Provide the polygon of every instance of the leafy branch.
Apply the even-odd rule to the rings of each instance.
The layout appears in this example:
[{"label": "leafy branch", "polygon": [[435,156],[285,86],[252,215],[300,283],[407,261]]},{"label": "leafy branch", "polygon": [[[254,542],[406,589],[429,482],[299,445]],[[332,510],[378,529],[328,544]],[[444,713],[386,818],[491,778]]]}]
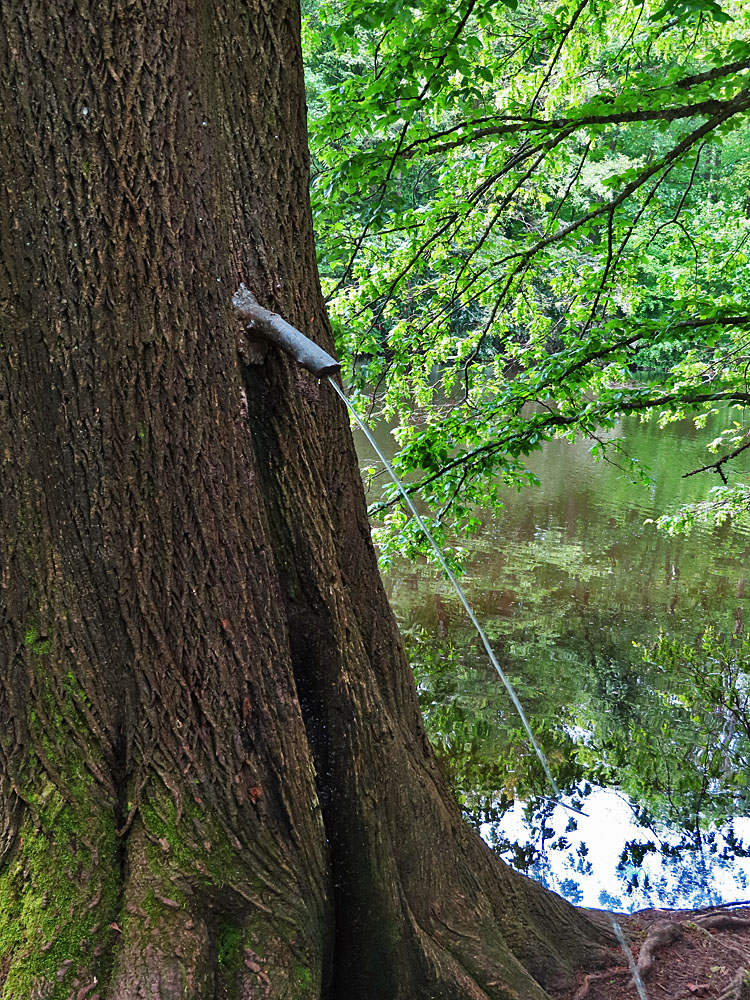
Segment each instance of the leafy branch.
[{"label": "leafy branch", "polygon": [[[523,420],[522,425],[511,430],[478,447],[461,453],[441,466],[438,470],[405,487],[408,494],[418,493],[456,469],[468,469],[490,456],[506,453],[517,455],[538,447],[554,433],[562,428],[595,429],[604,424],[614,415],[636,413],[664,406],[701,407],[708,403],[720,402],[735,402],[750,404],[750,393],[729,390],[715,393],[673,393],[651,398],[637,397],[600,404],[590,402],[582,409],[572,414],[550,413],[535,414]],[[398,497],[371,505],[370,513],[375,515],[399,502]]]}]

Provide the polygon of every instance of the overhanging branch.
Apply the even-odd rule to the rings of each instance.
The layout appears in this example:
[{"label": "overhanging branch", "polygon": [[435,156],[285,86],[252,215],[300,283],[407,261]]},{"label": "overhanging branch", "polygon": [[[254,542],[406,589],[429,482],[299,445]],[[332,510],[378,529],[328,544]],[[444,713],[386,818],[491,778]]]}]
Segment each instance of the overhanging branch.
[{"label": "overhanging branch", "polygon": [[684,474],[682,478],[687,478],[702,472],[713,472],[719,474],[724,484],[727,485],[728,481],[722,467],[750,447],[750,440],[746,442],[734,450],[722,456],[715,462],[708,464]]},{"label": "overhanging branch", "polygon": [[[728,110],[733,113],[738,98],[742,95],[748,96],[749,91],[744,90],[730,100],[710,99],[692,104],[668,108],[639,109],[631,112],[613,112],[606,114],[595,114],[547,120],[522,116],[498,116],[497,123],[473,130],[470,134],[430,146],[429,144],[448,131],[417,139],[400,152],[401,158],[410,158],[417,154],[422,146],[429,146],[423,152],[428,155],[439,154],[490,137],[496,137],[523,132],[554,132],[603,124],[628,124],[651,121],[675,121],[687,118],[721,114]],[[472,128],[469,121],[452,127],[451,132],[464,128]]]},{"label": "overhanging branch", "polygon": [[[530,434],[535,433],[540,438],[562,427],[573,427],[577,424],[592,423],[600,419],[609,418],[618,413],[624,414],[641,412],[672,404],[683,406],[696,407],[707,403],[720,401],[750,403],[750,392],[728,390],[721,392],[686,395],[674,393],[648,399],[618,400],[608,405],[595,406],[585,412],[565,415],[557,413],[542,415],[542,419],[528,422],[528,428],[517,430],[457,456],[435,472],[417,482],[404,487],[409,495],[418,492],[455,469],[470,466],[494,453],[528,441]],[[374,514],[393,506],[398,502],[398,498],[372,505],[370,512]]]}]

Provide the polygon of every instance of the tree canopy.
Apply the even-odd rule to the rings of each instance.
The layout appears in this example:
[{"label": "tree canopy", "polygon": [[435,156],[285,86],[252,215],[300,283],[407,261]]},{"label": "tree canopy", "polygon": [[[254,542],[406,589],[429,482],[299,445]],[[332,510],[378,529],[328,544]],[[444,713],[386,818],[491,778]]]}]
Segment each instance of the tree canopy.
[{"label": "tree canopy", "polygon": [[[494,3],[464,0],[448,8],[432,0],[407,5],[349,0],[309,7],[306,20],[313,162],[312,192],[324,284],[352,386],[398,425],[398,466],[433,511],[436,531],[475,528],[477,506],[501,505],[501,485],[535,481],[523,458],[553,435],[587,435],[594,453],[622,463],[636,479],[649,474],[602,433],[624,412],[668,422],[689,413],[700,421],[716,404],[748,404],[750,152],[746,129],[750,98],[750,13],[744,3],[703,0]],[[731,457],[749,444],[739,419],[715,442],[704,466],[723,480],[702,503],[664,517],[667,528],[688,527],[695,517],[725,517],[748,508],[747,484],[732,475]],[[384,523],[378,537],[386,557],[395,538],[401,548],[419,545],[419,534],[389,489],[372,509]]]}]

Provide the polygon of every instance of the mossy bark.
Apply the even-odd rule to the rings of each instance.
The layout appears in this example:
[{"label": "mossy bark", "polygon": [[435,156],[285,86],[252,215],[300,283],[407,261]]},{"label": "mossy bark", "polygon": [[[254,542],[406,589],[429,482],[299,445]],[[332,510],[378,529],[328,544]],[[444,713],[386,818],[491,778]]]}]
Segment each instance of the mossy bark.
[{"label": "mossy bark", "polygon": [[332,349],[317,278],[310,213],[298,11],[293,1],[208,4],[174,0],[6,0],[0,9],[0,446],[4,464],[0,494],[0,996],[114,1000],[235,997],[295,1000],[544,997],[544,988],[595,956],[608,939],[587,917],[501,865],[463,823],[427,743],[408,666],[379,580],[347,417],[329,389],[276,353],[248,349],[231,307],[231,294],[243,280],[260,301]]}]

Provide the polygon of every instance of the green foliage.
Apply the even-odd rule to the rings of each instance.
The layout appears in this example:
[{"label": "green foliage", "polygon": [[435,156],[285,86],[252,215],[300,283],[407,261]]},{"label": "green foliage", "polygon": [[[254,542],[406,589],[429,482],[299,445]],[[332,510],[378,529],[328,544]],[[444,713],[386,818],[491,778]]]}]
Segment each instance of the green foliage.
[{"label": "green foliage", "polygon": [[649,695],[622,726],[622,719],[601,717],[602,723],[586,750],[588,759],[594,761],[639,804],[644,813],[681,829],[691,830],[700,844],[701,828],[712,822],[720,823],[747,810],[750,751],[750,639],[738,637],[722,638],[708,627],[697,644],[687,644],[662,634],[656,644],[643,650],[643,661],[647,671]]},{"label": "green foliage", "polygon": [[[452,8],[427,0],[404,7],[391,0],[308,0],[306,15],[313,167],[312,189],[321,272],[351,393],[364,409],[395,424],[397,470],[433,514],[429,527],[460,563],[464,537],[479,528],[481,508],[500,511],[509,486],[538,484],[543,473],[533,454],[553,438],[588,439],[594,457],[609,460],[636,482],[649,483],[653,473],[627,451],[618,429],[623,414],[639,415],[656,438],[670,422],[689,418],[701,432],[717,406],[750,403],[750,142],[750,10],[736,0],[507,0],[462,0]],[[612,782],[642,799],[645,817],[686,825],[700,839],[694,817],[720,820],[744,805],[744,787],[720,769],[727,743],[712,696],[731,704],[732,677],[746,654],[715,644],[693,659],[662,644],[648,659],[601,640],[608,623],[594,623],[591,642],[542,609],[548,581],[519,571],[513,582],[514,597],[539,611],[530,637],[516,623],[493,633],[560,786],[571,790],[584,779]],[[477,824],[522,795],[543,831],[545,783],[508,704],[472,653],[471,642],[435,644],[416,628],[409,640],[430,737],[467,814]],[[742,415],[714,439],[700,479],[718,474],[722,484],[676,511],[659,484],[661,526],[672,532],[747,514],[750,495],[735,458],[749,445]],[[393,488],[385,486],[371,508],[383,560],[419,555],[425,541]],[[575,545],[549,531],[543,544],[551,578],[577,579],[590,570]],[[555,698],[517,664],[532,663],[555,674]],[[703,664],[714,658],[724,679],[714,692]],[[678,712],[674,730],[666,720],[671,706]]]},{"label": "green foliage", "polygon": [[[465,0],[449,11],[433,0],[406,7],[389,0],[330,0],[307,8],[307,46],[312,114],[313,194],[321,269],[343,358],[354,392],[373,391],[383,414],[400,422],[398,466],[437,514],[437,530],[475,528],[477,508],[501,504],[493,482],[531,482],[525,458],[553,436],[590,436],[601,458],[614,446],[597,440],[624,412],[657,413],[661,419],[705,412],[717,397],[746,403],[749,317],[750,151],[747,136],[750,13],[744,4],[711,0],[539,2],[493,3]],[[387,490],[373,512],[383,518],[378,541],[410,551],[420,542],[394,494]]]}]

